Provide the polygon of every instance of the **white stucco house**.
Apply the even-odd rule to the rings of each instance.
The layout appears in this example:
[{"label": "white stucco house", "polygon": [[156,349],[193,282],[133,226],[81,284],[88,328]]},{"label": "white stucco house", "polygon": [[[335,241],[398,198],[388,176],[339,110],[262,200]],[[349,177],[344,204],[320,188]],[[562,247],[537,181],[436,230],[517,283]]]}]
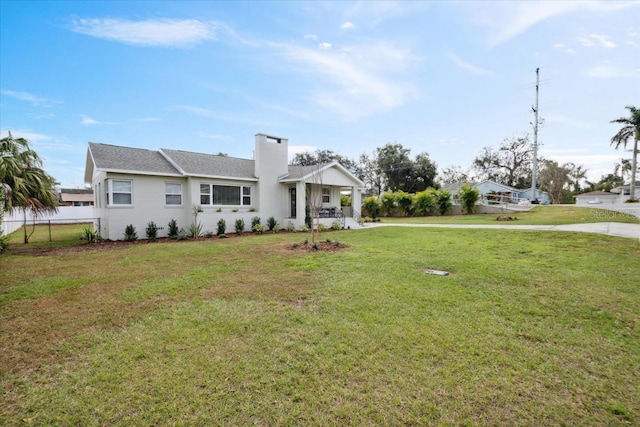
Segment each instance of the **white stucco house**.
[{"label": "white stucco house", "polygon": [[[611,192],[617,194],[618,198],[617,203],[623,203],[631,197],[631,183],[629,180],[629,183],[612,189]],[[640,181],[636,181],[634,187],[635,199],[640,200]]]},{"label": "white stucco house", "polygon": [[215,231],[217,223],[221,218],[225,219],[228,232],[233,232],[236,219],[244,218],[245,230],[250,231],[252,217],[259,216],[264,224],[272,215],[284,229],[290,221],[297,229],[303,227],[310,198],[317,198],[313,204],[321,209],[321,222],[328,225],[337,220],[342,221],[344,226],[357,227],[359,218],[356,210],[343,215],[340,206],[340,193],[350,192],[353,207],[360,207],[363,182],[337,162],[314,166],[288,166],[288,139],[262,134],[255,134],[254,160],[171,149],[152,150],[96,143],[89,143],[86,160],[85,182],[91,185],[94,195],[94,216],[102,238],[122,240],[127,224],[135,225],[139,238],[144,238],[147,225],[152,220],[160,228],[158,236],[166,236],[168,222],[175,218],[180,228],[187,228],[194,220],[194,209],[200,211],[197,218],[205,231]]},{"label": "white stucco house", "polygon": [[583,193],[576,196],[576,205],[601,205],[599,204],[612,205],[618,203],[619,195],[614,193],[602,191],[593,191],[591,192]]},{"label": "white stucco house", "polygon": [[519,189],[490,180],[485,180],[480,182],[460,182],[450,183],[443,185],[443,189],[450,191],[453,197],[460,191],[460,188],[466,184],[478,190],[480,194],[479,203],[485,204],[504,203],[517,203],[523,199],[532,200],[537,199],[540,203],[545,204],[549,203],[548,193],[538,190],[534,196],[532,189]]}]

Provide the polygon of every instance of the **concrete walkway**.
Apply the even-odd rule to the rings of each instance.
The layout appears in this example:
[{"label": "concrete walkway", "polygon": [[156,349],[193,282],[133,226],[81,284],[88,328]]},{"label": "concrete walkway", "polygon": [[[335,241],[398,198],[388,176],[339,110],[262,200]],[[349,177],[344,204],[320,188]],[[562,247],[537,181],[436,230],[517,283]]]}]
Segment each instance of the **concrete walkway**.
[{"label": "concrete walkway", "polygon": [[385,226],[418,227],[421,228],[442,228],[465,229],[499,229],[522,230],[535,230],[558,231],[581,232],[602,234],[612,236],[640,239],[640,224],[621,223],[611,222],[603,222],[599,223],[572,224],[564,225],[486,225],[440,224],[402,224],[396,223],[392,224],[386,223],[365,223],[364,229]]}]

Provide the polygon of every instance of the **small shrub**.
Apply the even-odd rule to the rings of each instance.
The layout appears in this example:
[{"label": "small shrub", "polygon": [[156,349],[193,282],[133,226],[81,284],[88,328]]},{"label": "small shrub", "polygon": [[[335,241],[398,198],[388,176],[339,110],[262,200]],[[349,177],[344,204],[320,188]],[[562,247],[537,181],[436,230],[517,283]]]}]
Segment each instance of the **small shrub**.
[{"label": "small shrub", "polygon": [[326,238],[325,242],[327,243],[331,243],[331,239],[330,238]]},{"label": "small shrub", "polygon": [[338,221],[333,221],[331,225],[331,229],[334,230],[341,230],[342,228],[342,224]]},{"label": "small shrub", "polygon": [[240,210],[236,208],[231,210],[233,211],[232,212],[236,213]]},{"label": "small shrub", "polygon": [[475,212],[476,203],[479,199],[480,192],[476,188],[472,187],[465,183],[460,189],[458,194],[462,207],[463,212],[467,214],[471,214]]},{"label": "small shrub", "polygon": [[340,244],[338,240],[337,239],[334,243],[335,246],[338,247],[340,246]]},{"label": "small shrub", "polygon": [[226,222],[222,217],[217,223],[217,230],[216,234],[219,236],[225,234],[226,230]]},{"label": "small shrub", "polygon": [[286,231],[291,232],[295,232],[295,226],[292,221],[287,222]]},{"label": "small shrub", "polygon": [[[98,234],[89,227],[85,227],[84,229],[83,227],[82,234],[83,232],[82,238],[88,242],[86,243],[93,243],[95,242]],[[1,246],[3,242],[0,242],[0,252],[2,251],[3,247]]]},{"label": "small shrub", "polygon": [[306,224],[301,227],[301,232],[308,232],[310,231],[310,227]]},{"label": "small shrub", "polygon": [[210,231],[208,231],[203,234],[203,237],[207,238],[211,238],[214,237],[214,233]]},{"label": "small shrub", "polygon": [[303,243],[303,244],[307,245],[308,243],[308,239],[305,239]]},{"label": "small shrub", "polygon": [[6,235],[0,235],[0,252],[1,254],[8,245],[8,236]]},{"label": "small shrub", "polygon": [[137,233],[135,227],[131,224],[130,224],[126,226],[124,236],[124,240],[127,241],[133,241],[137,240]]},{"label": "small shrub", "polygon": [[244,231],[245,225],[244,219],[240,218],[235,221],[235,231],[238,236],[242,235]]},{"label": "small shrub", "polygon": [[267,226],[269,231],[273,231],[277,226],[278,224],[276,220],[273,216],[272,216],[267,219]]},{"label": "small shrub", "polygon": [[374,219],[378,214],[381,208],[381,204],[379,199],[375,196],[371,196],[364,199],[362,203],[362,210],[367,212],[367,214],[372,216]]},{"label": "small shrub", "polygon": [[187,231],[184,230],[184,228],[180,228],[176,237],[176,239],[180,241],[185,240],[187,239],[189,235],[188,235]]},{"label": "small shrub", "polygon": [[176,239],[178,236],[179,230],[177,225],[177,221],[175,219],[171,219],[169,223],[168,224],[168,237],[172,239]]},{"label": "small shrub", "polygon": [[261,224],[261,220],[260,217],[256,216],[255,216],[251,218],[251,227],[252,231],[254,229],[256,225],[260,225]]},{"label": "small shrub", "polygon": [[294,249],[298,247],[300,245],[296,242],[295,241],[292,245],[292,249],[293,247]]},{"label": "small shrub", "polygon": [[319,223],[318,226],[318,230],[321,231],[325,231],[327,228],[325,224],[321,223]]},{"label": "small shrub", "polygon": [[257,224],[253,226],[253,230],[258,234],[262,234],[266,231],[267,227],[263,225],[259,224]]},{"label": "small shrub", "polygon": [[200,222],[196,223],[192,223],[188,226],[187,233],[188,236],[193,238],[197,238],[201,236],[202,236],[202,232],[203,228],[202,224]]},{"label": "small shrub", "polygon": [[218,235],[218,237],[221,239],[229,237],[225,234],[220,234],[222,235]]},{"label": "small shrub", "polygon": [[218,208],[216,211],[217,213],[221,213],[222,212],[222,208]]},{"label": "small shrub", "polygon": [[145,231],[146,232],[146,236],[149,242],[155,242],[157,239],[157,232],[158,228],[155,223],[156,222],[150,221],[147,225],[147,227]]},{"label": "small shrub", "polygon": [[317,250],[319,249],[318,244],[314,242],[312,245],[312,249]]}]

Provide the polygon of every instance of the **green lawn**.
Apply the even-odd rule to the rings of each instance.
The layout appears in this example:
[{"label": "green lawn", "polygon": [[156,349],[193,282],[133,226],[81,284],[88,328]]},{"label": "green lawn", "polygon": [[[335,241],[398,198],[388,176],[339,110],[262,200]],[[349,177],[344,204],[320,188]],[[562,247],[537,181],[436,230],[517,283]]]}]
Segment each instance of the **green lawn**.
[{"label": "green lawn", "polygon": [[[587,207],[565,206],[537,206],[528,212],[507,212],[499,214],[486,214],[443,216],[411,217],[397,217],[381,218],[382,222],[391,223],[458,224],[498,224],[507,225],[511,224],[526,225],[558,225],[603,222],[613,222],[640,223],[640,219],[630,214]],[[498,216],[509,216],[517,218],[517,221],[501,222],[495,221]],[[640,209],[640,205],[630,205],[629,209]]]},{"label": "green lawn", "polygon": [[[526,231],[384,228],[322,233],[322,239],[338,240],[349,246],[337,252],[316,253],[291,251],[291,243],[304,241],[306,234],[280,234],[197,241],[106,246],[84,251],[69,249],[26,253],[15,246],[0,258],[0,425],[121,426],[173,425],[581,425],[638,425],[640,421],[640,248],[639,241],[591,234]],[[445,277],[424,274],[425,267],[452,272]]]}]

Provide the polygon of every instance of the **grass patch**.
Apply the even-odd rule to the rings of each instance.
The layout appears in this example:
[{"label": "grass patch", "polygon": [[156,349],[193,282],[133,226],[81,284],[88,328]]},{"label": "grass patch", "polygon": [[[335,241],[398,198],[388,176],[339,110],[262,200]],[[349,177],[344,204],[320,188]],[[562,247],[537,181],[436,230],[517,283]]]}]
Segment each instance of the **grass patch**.
[{"label": "grass patch", "polygon": [[[525,231],[382,228],[325,234],[349,245],[340,252],[313,253],[290,251],[290,236],[279,233],[238,239],[132,245],[116,250],[58,253],[37,257],[10,253],[0,259],[0,355],[1,425],[142,425],[165,424],[212,425],[619,425],[637,424],[640,359],[638,259],[640,252],[638,241],[590,234]],[[423,274],[426,267],[451,271],[448,277]]]},{"label": "grass patch", "polygon": [[[640,223],[640,219],[632,215],[608,210],[585,207],[563,206],[537,206],[527,212],[507,212],[499,214],[481,214],[446,216],[408,217],[387,217],[381,218],[381,222],[390,223],[442,224],[464,224],[475,225],[479,224],[522,225],[559,225],[606,222]],[[507,222],[499,222],[495,220],[499,216],[506,216],[517,217],[517,221]]]}]

